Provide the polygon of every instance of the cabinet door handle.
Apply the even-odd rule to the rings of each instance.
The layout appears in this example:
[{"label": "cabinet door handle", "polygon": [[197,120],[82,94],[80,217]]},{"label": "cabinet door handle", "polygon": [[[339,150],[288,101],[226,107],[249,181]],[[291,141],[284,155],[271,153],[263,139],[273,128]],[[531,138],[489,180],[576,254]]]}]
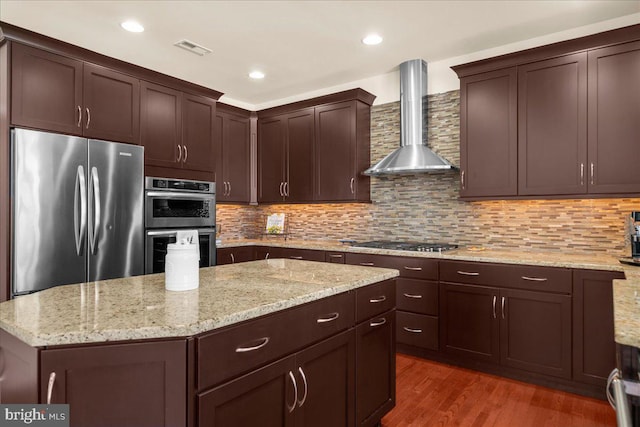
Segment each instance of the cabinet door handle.
[{"label": "cabinet door handle", "polygon": [[302,407],[306,400],[308,393],[308,386],[306,377],[301,367],[299,367],[298,370],[302,378],[304,386],[304,394],[302,398],[303,399],[298,400],[298,408]]},{"label": "cabinet door handle", "polygon": [[331,322],[339,318],[339,314],[340,313],[336,312],[324,317],[321,317],[317,319],[317,323],[326,323]]},{"label": "cabinet door handle", "polygon": [[294,390],[294,398],[292,406],[287,403],[287,406],[289,413],[292,413],[296,406],[296,404],[298,400],[298,395],[297,384],[294,376],[292,372],[290,370],[289,373],[289,377],[292,383]]},{"label": "cabinet door handle", "polygon": [[580,166],[580,185],[583,186],[584,184],[584,163],[581,163]]},{"label": "cabinet door handle", "polygon": [[[231,196],[232,190],[232,185],[230,181],[227,182],[228,186],[228,191],[227,196]],[[185,149],[186,151],[186,146]],[[186,157],[185,160],[186,162]]]},{"label": "cabinet door handle", "polygon": [[505,319],[505,307],[506,299],[505,297],[501,297],[501,313],[502,319]]},{"label": "cabinet door handle", "polygon": [[265,260],[269,259],[270,254],[271,253],[267,252],[265,258],[264,257]]},{"label": "cabinet door handle", "polygon": [[81,127],[82,115],[82,110],[80,105],[78,105],[77,108],[78,112],[78,116],[77,127]]},{"label": "cabinet door handle", "polygon": [[410,294],[404,293],[403,296],[409,298],[417,299],[421,299],[422,297],[422,295],[416,294]]},{"label": "cabinet door handle", "polygon": [[247,347],[237,347],[235,350],[236,353],[242,353],[254,351],[262,348],[268,344],[270,340],[269,337],[264,337],[259,339],[260,343],[256,345]]},{"label": "cabinet door handle", "polygon": [[182,149],[181,145],[177,145],[177,146],[179,150],[179,155],[177,161],[177,162],[181,162],[182,156]]},{"label": "cabinet door handle", "polygon": [[281,182],[280,185],[279,192],[281,197],[284,197],[283,188],[284,182]]},{"label": "cabinet door handle", "polygon": [[461,173],[461,186],[464,191],[465,189],[465,173],[464,169]]},{"label": "cabinet door handle", "polygon": [[422,333],[422,329],[418,329],[406,327],[403,327],[404,330],[411,333]]},{"label": "cabinet door handle", "polygon": [[56,373],[55,372],[51,372],[49,378],[47,390],[47,404],[51,404],[53,389],[55,382],[56,377]]},{"label": "cabinet door handle", "polygon": [[377,298],[374,298],[369,300],[370,303],[378,303],[386,301],[386,296],[384,295],[381,296]]},{"label": "cabinet door handle", "polygon": [[492,308],[493,318],[496,319],[497,317],[496,311],[497,297],[495,294],[493,297]]},{"label": "cabinet door handle", "polygon": [[230,254],[232,263],[235,263],[235,258],[233,253]]},{"label": "cabinet door handle", "polygon": [[183,163],[186,163],[187,162],[188,154],[187,146],[185,145],[183,145],[184,151],[184,156]]},{"label": "cabinet door handle", "polygon": [[301,260],[303,260],[303,257],[301,256],[290,256],[290,259]]},{"label": "cabinet door handle", "polygon": [[375,266],[375,264],[371,262],[361,262],[360,265],[365,266]]},{"label": "cabinet door handle", "polygon": [[90,110],[87,106],[86,111],[87,116],[86,129],[88,129],[90,124],[91,119]]},{"label": "cabinet door handle", "polygon": [[420,267],[414,267],[404,266],[405,271],[406,270],[413,271],[422,271],[422,268]]},{"label": "cabinet door handle", "polygon": [[476,272],[475,272],[457,271],[457,273],[461,275],[472,276],[479,276],[480,273]]},{"label": "cabinet door handle", "polygon": [[227,194],[227,182],[225,181],[223,181],[223,185],[224,187],[223,192],[223,196],[226,196]]},{"label": "cabinet door handle", "polygon": [[521,277],[523,280],[539,282],[544,282],[548,280],[547,278],[541,277],[537,277],[521,276]]},{"label": "cabinet door handle", "polygon": [[383,325],[386,323],[386,318],[382,318],[375,321],[371,321],[370,323],[370,327],[375,327]]},{"label": "cabinet door handle", "polygon": [[590,167],[590,184],[593,185],[594,185],[594,164],[595,163],[591,162]]},{"label": "cabinet door handle", "polygon": [[288,181],[286,182],[284,182],[283,191],[284,189],[284,195],[285,197],[289,197],[289,185]]},{"label": "cabinet door handle", "polygon": [[352,194],[355,194],[355,188],[354,186],[355,182],[355,178],[352,177],[350,181],[350,189]]}]

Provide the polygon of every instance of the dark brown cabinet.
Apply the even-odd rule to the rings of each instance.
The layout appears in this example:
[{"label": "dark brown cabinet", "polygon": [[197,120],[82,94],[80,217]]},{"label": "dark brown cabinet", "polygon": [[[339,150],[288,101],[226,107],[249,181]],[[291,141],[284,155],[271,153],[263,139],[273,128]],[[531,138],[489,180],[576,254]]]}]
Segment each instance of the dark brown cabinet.
[{"label": "dark brown cabinet", "polygon": [[251,135],[250,112],[238,108],[218,103],[216,113],[215,152],[214,157],[218,160],[216,174],[217,198],[218,202],[245,203],[250,202],[250,141]]},{"label": "dark brown cabinet", "polygon": [[517,149],[517,78],[516,67],[461,78],[460,111],[460,172],[461,176],[460,197],[508,196],[517,194]]},{"label": "dark brown cabinet", "polygon": [[637,165],[640,160],[637,148],[640,135],[640,41],[589,51],[588,56],[589,75],[588,80],[588,145],[590,178],[588,183],[589,193],[640,193],[640,170]]},{"label": "dark brown cabinet", "polygon": [[71,426],[103,426],[130,425],[155,427],[160,426],[186,426],[186,374],[187,346],[184,340],[167,341],[43,350],[40,357],[40,394],[42,403],[47,403],[49,395],[51,403],[69,403]]},{"label": "dark brown cabinet", "polygon": [[140,120],[140,140],[145,149],[145,165],[148,174],[182,178],[205,179],[213,180],[216,165],[215,148],[215,100],[200,96],[193,95],[150,82],[141,81]]},{"label": "dark brown cabinet", "polygon": [[289,259],[313,261],[324,262],[325,260],[325,252],[319,250],[301,249],[295,248],[275,247],[267,247],[257,252],[256,259],[266,259],[285,258]]},{"label": "dark brown cabinet", "polygon": [[261,118],[259,122],[258,165],[258,174],[260,178],[259,187],[258,201],[264,203],[287,201],[292,202],[307,202],[313,200],[314,140],[314,110],[311,108],[273,117]]},{"label": "dark brown cabinet", "polygon": [[518,67],[518,153],[519,195],[581,194],[586,192],[587,182],[587,55],[585,52],[537,62]]},{"label": "dark brown cabinet", "polygon": [[140,85],[139,80],[119,72],[96,65],[19,44],[13,43],[12,48],[11,124],[107,140],[128,143],[139,143],[139,123]]},{"label": "dark brown cabinet", "polygon": [[588,270],[573,270],[573,380],[595,385],[603,389],[606,384],[607,377],[612,369],[616,367],[616,346],[614,338],[614,324],[612,280],[625,278],[622,273]]},{"label": "dark brown cabinet", "polygon": [[216,252],[216,264],[218,265],[231,264],[241,262],[253,261],[256,257],[255,256],[255,248],[252,246],[240,246],[238,247],[222,248],[218,248]]}]

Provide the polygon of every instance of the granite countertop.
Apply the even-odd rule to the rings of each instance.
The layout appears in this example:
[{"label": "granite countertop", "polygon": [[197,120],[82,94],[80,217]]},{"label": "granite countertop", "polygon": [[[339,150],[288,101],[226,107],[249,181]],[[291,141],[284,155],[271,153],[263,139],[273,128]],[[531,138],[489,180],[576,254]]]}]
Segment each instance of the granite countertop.
[{"label": "granite countertop", "polygon": [[269,239],[224,241],[220,248],[252,245],[259,246],[274,246],[332,251],[432,258],[444,260],[452,260],[517,264],[624,272],[626,280],[621,279],[613,281],[615,340],[621,344],[640,347],[640,267],[621,264],[617,258],[609,255],[599,254],[571,254],[556,252],[487,249],[479,248],[462,248],[445,252],[441,254],[409,251],[388,250],[348,246],[335,241],[276,240],[270,237]]},{"label": "granite countertop", "polygon": [[197,290],[177,292],[165,291],[163,273],[97,282],[60,286],[16,298],[0,304],[0,327],[33,347],[100,342],[190,336],[354,289],[397,276],[398,270],[292,260],[274,259],[200,269],[200,286]]}]

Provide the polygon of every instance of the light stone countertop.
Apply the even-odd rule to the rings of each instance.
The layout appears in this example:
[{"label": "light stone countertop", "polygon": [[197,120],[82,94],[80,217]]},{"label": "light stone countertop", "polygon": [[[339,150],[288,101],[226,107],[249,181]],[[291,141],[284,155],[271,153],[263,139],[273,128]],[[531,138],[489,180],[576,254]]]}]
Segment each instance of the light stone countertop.
[{"label": "light stone countertop", "polygon": [[398,276],[398,270],[292,260],[274,259],[200,269],[200,286],[197,290],[177,292],[164,290],[164,274],[158,274],[96,282],[60,286],[16,298],[0,304],[0,327],[33,347],[100,342],[190,336],[344,292]]},{"label": "light stone countertop", "polygon": [[352,253],[366,253],[386,255],[431,258],[443,260],[450,260],[515,264],[624,272],[626,280],[614,280],[613,285],[615,342],[640,348],[640,267],[621,264],[616,257],[600,254],[589,255],[554,252],[484,249],[480,248],[476,249],[462,248],[441,253],[443,254],[353,247],[342,244],[337,241],[316,241],[286,240],[270,237],[266,239],[223,241],[219,248],[243,246],[274,246],[305,249],[311,249]]}]

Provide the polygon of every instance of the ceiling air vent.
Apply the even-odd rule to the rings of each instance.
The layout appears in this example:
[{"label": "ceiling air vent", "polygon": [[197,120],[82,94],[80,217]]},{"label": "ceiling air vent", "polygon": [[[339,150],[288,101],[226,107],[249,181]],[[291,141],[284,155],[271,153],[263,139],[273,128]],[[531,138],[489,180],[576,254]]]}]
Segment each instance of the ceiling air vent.
[{"label": "ceiling air vent", "polygon": [[173,45],[182,48],[197,55],[202,56],[208,53],[212,53],[212,50],[200,45],[185,39],[183,39]]}]

